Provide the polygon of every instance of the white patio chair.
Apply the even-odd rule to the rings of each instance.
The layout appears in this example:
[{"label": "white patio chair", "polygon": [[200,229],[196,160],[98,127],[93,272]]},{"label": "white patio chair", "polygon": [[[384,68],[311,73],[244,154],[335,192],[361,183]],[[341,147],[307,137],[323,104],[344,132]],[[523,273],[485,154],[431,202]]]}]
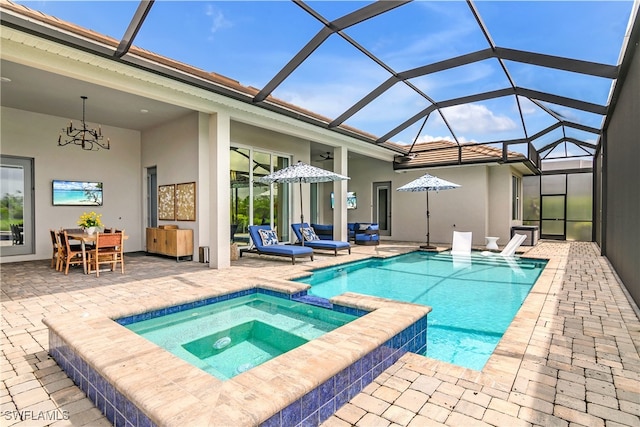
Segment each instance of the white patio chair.
[{"label": "white patio chair", "polygon": [[516,233],[507,244],[499,254],[503,256],[510,257],[514,255],[516,251],[524,241],[527,236]]},{"label": "white patio chair", "polygon": [[471,255],[472,237],[472,232],[463,232],[453,231],[453,239],[451,253],[453,255]]}]

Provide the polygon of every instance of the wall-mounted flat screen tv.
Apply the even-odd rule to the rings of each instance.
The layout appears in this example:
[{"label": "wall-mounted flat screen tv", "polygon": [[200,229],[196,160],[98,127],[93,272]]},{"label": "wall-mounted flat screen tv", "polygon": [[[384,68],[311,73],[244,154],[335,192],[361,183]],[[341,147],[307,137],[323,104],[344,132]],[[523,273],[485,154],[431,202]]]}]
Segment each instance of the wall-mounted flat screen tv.
[{"label": "wall-mounted flat screen tv", "polygon": [[52,185],[52,202],[54,206],[102,206],[103,202],[103,182],[53,180]]},{"label": "wall-mounted flat screen tv", "polygon": [[[347,209],[356,209],[357,207],[357,200],[356,193],[354,192],[347,192]],[[335,193],[331,192],[331,207],[333,210],[334,206],[334,194]]]}]

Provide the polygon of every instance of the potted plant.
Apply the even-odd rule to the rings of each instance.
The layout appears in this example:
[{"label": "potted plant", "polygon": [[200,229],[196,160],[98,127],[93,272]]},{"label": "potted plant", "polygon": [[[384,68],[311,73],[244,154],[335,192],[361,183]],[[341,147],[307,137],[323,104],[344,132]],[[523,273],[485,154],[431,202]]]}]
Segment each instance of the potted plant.
[{"label": "potted plant", "polygon": [[77,224],[84,229],[87,234],[94,234],[97,228],[101,228],[103,225],[101,221],[101,214],[98,214],[92,211],[88,213],[84,212],[80,217]]}]

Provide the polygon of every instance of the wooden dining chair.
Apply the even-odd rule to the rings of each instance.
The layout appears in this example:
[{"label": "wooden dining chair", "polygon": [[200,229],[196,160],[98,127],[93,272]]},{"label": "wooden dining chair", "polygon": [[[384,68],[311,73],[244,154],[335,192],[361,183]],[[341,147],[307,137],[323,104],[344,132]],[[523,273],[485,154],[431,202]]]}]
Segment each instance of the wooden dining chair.
[{"label": "wooden dining chair", "polygon": [[117,264],[120,263],[121,269],[121,273],[124,274],[124,262],[123,249],[124,233],[103,233],[97,232],[95,246],[89,253],[88,272],[91,273],[93,267],[96,272],[96,277],[99,277],[100,269],[100,264],[111,264],[111,271],[114,271]]},{"label": "wooden dining chair", "polygon": [[[68,235],[66,230],[64,230],[58,234],[60,241],[60,245],[63,249],[61,256],[61,261],[65,267],[65,275],[68,275],[69,267],[71,265],[83,264],[84,262],[82,255],[82,249],[81,245],[73,244],[75,245],[70,244]],[[62,269],[62,263],[60,267]]]},{"label": "wooden dining chair", "polygon": [[54,269],[59,270],[59,266],[61,261],[60,252],[61,252],[61,248],[59,243],[59,239],[58,232],[50,228],[50,233],[52,245],[52,250],[53,248],[51,263],[51,268],[56,268]]}]

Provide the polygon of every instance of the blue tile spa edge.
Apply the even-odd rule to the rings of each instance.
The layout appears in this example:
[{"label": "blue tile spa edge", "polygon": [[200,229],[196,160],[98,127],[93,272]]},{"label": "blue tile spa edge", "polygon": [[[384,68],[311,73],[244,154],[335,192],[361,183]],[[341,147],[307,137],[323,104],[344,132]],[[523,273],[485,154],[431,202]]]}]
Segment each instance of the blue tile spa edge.
[{"label": "blue tile spa edge", "polygon": [[[427,319],[426,315],[399,333],[294,402],[282,409],[264,422],[263,426],[317,426],[326,420],[407,352],[420,353],[426,351],[427,335]],[[58,335],[49,329],[50,354],[65,372],[107,418],[114,425],[149,427],[155,426],[150,417],[118,391],[116,386],[110,383],[95,370]],[[306,292],[289,294],[257,288],[237,292],[121,318],[116,321],[122,325],[163,315],[256,293],[261,293],[282,298],[299,300]],[[367,311],[339,305],[331,304],[333,310],[360,316],[367,314]]]},{"label": "blue tile spa edge", "polygon": [[404,330],[345,369],[288,406],[283,409],[260,425],[265,427],[288,426],[317,426],[328,419],[341,407],[354,397],[383,372],[392,365],[407,352],[413,352],[426,351],[427,336],[426,335],[427,321],[425,316]]}]

